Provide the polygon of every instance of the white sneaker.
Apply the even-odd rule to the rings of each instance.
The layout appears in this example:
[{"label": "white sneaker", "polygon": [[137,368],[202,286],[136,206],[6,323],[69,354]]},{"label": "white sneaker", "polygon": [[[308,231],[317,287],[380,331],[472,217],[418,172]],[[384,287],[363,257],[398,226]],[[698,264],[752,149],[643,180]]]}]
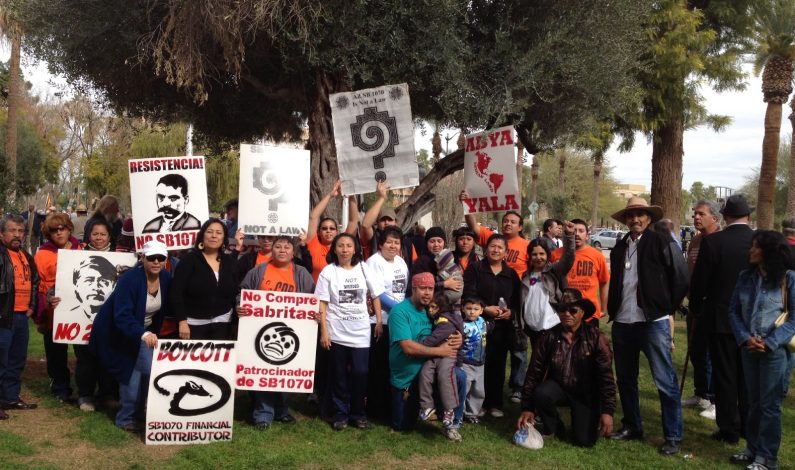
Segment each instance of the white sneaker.
[{"label": "white sneaker", "polygon": [[79,409],[82,411],[88,412],[92,412],[96,410],[94,403],[93,403],[89,401],[86,401],[79,405]]},{"label": "white sneaker", "polygon": [[502,410],[494,408],[495,409],[491,409],[489,413],[491,417],[497,418],[501,418],[504,417],[504,413]]},{"label": "white sneaker", "polygon": [[710,404],[706,409],[699,413],[699,416],[712,420],[716,420],[716,411],[715,406],[714,404]]},{"label": "white sneaker", "polygon": [[510,396],[510,401],[514,403],[520,403],[521,401],[521,392],[517,391],[514,391]]},{"label": "white sneaker", "polygon": [[682,401],[682,407],[699,407],[705,410],[711,405],[710,401],[704,398],[694,395]]}]

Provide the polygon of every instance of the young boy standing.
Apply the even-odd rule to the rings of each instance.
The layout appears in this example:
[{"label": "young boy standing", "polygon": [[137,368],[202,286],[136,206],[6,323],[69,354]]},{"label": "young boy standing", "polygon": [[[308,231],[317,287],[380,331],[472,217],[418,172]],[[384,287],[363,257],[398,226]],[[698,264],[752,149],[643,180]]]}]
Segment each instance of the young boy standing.
[{"label": "young boy standing", "polygon": [[481,415],[481,408],[485,397],[484,380],[484,366],[486,346],[487,327],[488,323],[481,317],[485,306],[483,301],[476,297],[469,297],[462,302],[462,315],[464,319],[464,336],[461,350],[463,358],[462,368],[466,374],[467,378],[465,414],[465,420],[476,425]]}]

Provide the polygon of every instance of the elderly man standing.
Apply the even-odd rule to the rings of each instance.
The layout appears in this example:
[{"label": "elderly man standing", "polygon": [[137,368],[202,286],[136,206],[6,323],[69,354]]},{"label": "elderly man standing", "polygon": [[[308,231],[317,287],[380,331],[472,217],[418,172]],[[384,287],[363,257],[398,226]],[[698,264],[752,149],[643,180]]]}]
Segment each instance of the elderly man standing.
[{"label": "elderly man standing", "polygon": [[[710,419],[715,419],[715,406],[712,402],[714,395],[712,384],[711,363],[709,357],[708,339],[704,328],[700,327],[696,319],[699,313],[693,310],[692,302],[687,317],[688,351],[693,367],[694,395],[682,401],[683,406],[698,406],[702,408],[701,416]],[[693,273],[703,238],[720,230],[720,214],[717,202],[709,200],[699,200],[693,208],[693,223],[698,233],[690,242],[687,249],[687,261],[688,271],[692,278]]]},{"label": "elderly man standing", "polygon": [[713,439],[735,444],[744,433],[748,404],[740,357],[740,351],[730,326],[728,314],[730,300],[740,272],[749,267],[749,252],[754,231],[748,226],[749,215],[752,211],[742,194],[734,194],[728,198],[721,212],[727,225],[723,230],[703,238],[695,265],[690,290],[690,309],[696,313],[699,325],[703,327],[708,339],[715,396],[717,431],[712,435]]},{"label": "elderly man standing", "polygon": [[650,206],[643,198],[631,197],[625,208],[612,215],[614,219],[628,226],[630,232],[617,243],[610,255],[611,275],[609,290],[608,313],[613,324],[612,333],[617,381],[623,413],[622,428],[611,436],[616,440],[643,439],[643,427],[640,413],[638,387],[639,360],[641,351],[647,357],[661,403],[662,424],[665,442],[659,450],[664,456],[678,453],[683,434],[683,424],[679,389],[672,359],[672,334],[669,318],[682,302],[687,291],[688,277],[684,258],[670,234],[652,231],[648,226],[662,218],[662,209],[658,206]]},{"label": "elderly man standing", "polygon": [[[21,378],[26,362],[29,336],[29,319],[37,309],[39,277],[34,260],[21,246],[25,233],[25,220],[20,217],[11,217],[0,222],[0,233],[2,237],[0,248],[0,327],[0,405],[3,410],[23,410],[36,408],[36,404],[26,403],[20,398]],[[0,419],[7,419],[8,415],[4,411],[0,411]]]}]

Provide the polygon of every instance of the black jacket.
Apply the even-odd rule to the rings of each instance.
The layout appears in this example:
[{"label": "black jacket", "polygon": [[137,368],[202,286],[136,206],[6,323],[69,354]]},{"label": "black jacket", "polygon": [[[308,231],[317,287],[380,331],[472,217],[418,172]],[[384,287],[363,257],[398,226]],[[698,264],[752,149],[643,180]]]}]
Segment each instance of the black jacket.
[{"label": "black jacket", "polygon": [[[14,269],[9,250],[4,245],[0,244],[0,328],[11,328],[14,309],[15,298]],[[22,253],[25,257],[30,268],[31,282],[31,296],[28,307],[36,314],[38,303],[38,292],[40,279],[34,259],[28,253],[23,250],[19,250],[18,253]]]},{"label": "black jacket", "polygon": [[690,311],[700,319],[699,327],[704,326],[711,331],[724,334],[733,334],[728,319],[728,310],[731,297],[740,272],[749,267],[749,252],[754,231],[745,224],[736,224],[702,238],[699,254],[695,265],[690,288]]},{"label": "black jacket", "polygon": [[[674,313],[686,295],[688,288],[688,274],[686,262],[681,251],[668,232],[660,233],[647,229],[643,233],[637,246],[638,276],[637,303],[648,322]],[[617,242],[610,255],[611,278],[609,286],[608,305],[608,312],[611,322],[620,310],[623,297],[623,286],[628,234]]]},{"label": "black jacket", "polygon": [[479,296],[487,306],[497,306],[500,296],[505,300],[514,317],[520,314],[521,300],[521,284],[517,273],[503,261],[501,271],[495,275],[492,271],[486,258],[475,263],[469,265],[464,273],[464,282],[463,299],[472,296]]},{"label": "black jacket", "polygon": [[222,254],[218,280],[201,252],[191,248],[182,257],[174,272],[169,294],[172,310],[177,321],[185,320],[189,317],[201,319],[209,319],[226,313],[235,307],[240,282],[236,256],[232,254]]}]

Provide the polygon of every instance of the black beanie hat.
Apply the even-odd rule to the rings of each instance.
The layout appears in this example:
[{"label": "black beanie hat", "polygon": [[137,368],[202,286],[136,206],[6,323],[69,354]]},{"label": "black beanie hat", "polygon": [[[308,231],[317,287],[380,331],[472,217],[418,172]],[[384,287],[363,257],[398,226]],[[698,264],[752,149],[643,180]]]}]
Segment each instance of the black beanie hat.
[{"label": "black beanie hat", "polygon": [[425,237],[426,242],[432,238],[437,237],[442,238],[446,243],[446,235],[444,231],[441,227],[436,226],[430,228],[426,230]]}]

